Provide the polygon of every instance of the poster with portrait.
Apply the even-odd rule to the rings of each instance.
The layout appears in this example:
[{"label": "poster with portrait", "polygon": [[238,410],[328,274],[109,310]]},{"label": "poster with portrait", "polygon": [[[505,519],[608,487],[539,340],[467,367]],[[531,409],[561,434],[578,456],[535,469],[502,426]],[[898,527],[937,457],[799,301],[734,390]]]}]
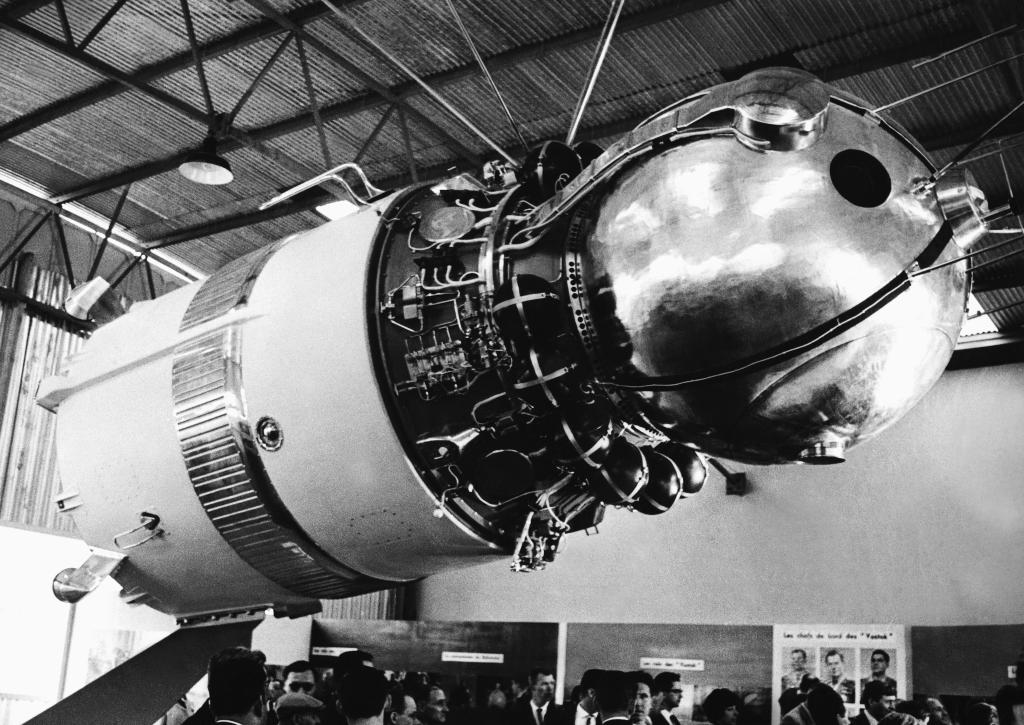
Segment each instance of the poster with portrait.
[{"label": "poster with portrait", "polygon": [[796,690],[805,676],[814,677],[836,690],[845,701],[848,716],[854,717],[861,708],[862,691],[870,680],[884,681],[897,697],[904,698],[909,691],[906,662],[907,644],[905,627],[901,625],[775,625],[773,629],[773,699],[777,705],[773,708],[772,725],[778,725],[783,714],[782,710],[795,701]]}]

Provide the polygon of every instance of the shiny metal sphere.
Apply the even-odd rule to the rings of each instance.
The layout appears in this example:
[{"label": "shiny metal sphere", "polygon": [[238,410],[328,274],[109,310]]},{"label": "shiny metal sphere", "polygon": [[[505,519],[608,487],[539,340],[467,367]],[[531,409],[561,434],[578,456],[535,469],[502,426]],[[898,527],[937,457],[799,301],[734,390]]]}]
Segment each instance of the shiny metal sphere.
[{"label": "shiny metal sphere", "polygon": [[[754,359],[853,308],[908,268],[934,238],[945,220],[933,188],[925,182],[933,170],[923,153],[891,126],[881,125],[849,99],[832,90],[830,103],[793,136],[805,141],[766,149],[741,134],[704,135],[638,160],[611,181],[597,205],[586,246],[587,290],[604,351],[626,351],[613,363],[619,378],[661,379],[728,367],[741,360]],[[916,278],[905,292],[842,334],[777,364],[711,382],[669,389],[619,390],[618,396],[675,439],[695,443],[709,453],[748,462],[839,462],[849,447],[875,435],[908,411],[937,380],[953,351],[965,309],[967,288],[964,262]],[[962,252],[950,242],[935,262],[942,262]]]}]

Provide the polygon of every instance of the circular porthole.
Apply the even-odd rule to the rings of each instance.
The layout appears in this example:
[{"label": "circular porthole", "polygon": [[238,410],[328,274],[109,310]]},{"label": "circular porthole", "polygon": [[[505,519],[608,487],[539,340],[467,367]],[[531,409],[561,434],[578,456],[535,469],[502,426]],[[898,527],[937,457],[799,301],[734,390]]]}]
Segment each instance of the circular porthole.
[{"label": "circular porthole", "polygon": [[890,194],[892,186],[891,178],[882,163],[872,155],[860,150],[850,149],[839,152],[833,159],[830,166],[830,174],[833,185],[843,198],[855,205],[867,208],[877,207],[884,203]]}]

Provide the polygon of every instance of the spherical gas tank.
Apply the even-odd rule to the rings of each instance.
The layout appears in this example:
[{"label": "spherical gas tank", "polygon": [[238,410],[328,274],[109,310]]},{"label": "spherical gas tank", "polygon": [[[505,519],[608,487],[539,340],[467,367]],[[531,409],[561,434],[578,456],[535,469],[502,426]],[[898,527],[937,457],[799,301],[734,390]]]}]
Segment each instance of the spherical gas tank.
[{"label": "spherical gas tank", "polygon": [[663,430],[710,453],[748,462],[839,462],[847,448],[878,433],[906,412],[932,385],[944,369],[956,343],[966,304],[966,270],[963,262],[911,279],[906,272],[952,259],[963,251],[951,240],[949,226],[929,179],[934,170],[924,153],[897,128],[874,115],[863,104],[800,72],[777,68],[707,92],[672,111],[679,127],[692,135],[632,161],[605,185],[584,241],[587,291],[604,351],[623,386],[621,395],[633,398]]}]

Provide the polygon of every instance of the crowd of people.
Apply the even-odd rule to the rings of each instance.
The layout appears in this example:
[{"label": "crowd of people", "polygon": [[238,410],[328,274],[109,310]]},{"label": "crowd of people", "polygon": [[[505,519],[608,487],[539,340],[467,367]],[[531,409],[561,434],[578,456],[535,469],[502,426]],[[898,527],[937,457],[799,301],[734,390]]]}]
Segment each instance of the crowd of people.
[{"label": "crowd of people", "polygon": [[[474,709],[468,690],[445,686],[425,673],[386,673],[375,668],[372,654],[359,650],[347,651],[336,657],[330,670],[319,676],[312,664],[304,659],[290,664],[278,676],[269,676],[262,652],[236,646],[220,652],[210,659],[207,676],[208,700],[191,715],[168,713],[162,725],[682,725],[677,714],[684,691],[679,672],[664,672],[654,677],[644,671],[586,670],[565,705],[555,703],[556,680],[554,673],[541,667],[531,672],[526,686],[507,689],[497,683],[486,697],[486,704]],[[860,697],[863,708],[855,718],[847,720],[847,702],[840,690],[806,673],[797,685],[785,690],[779,700],[783,725],[955,725],[939,698],[898,701],[893,684],[882,677],[866,680]],[[767,712],[749,708],[749,702],[727,688],[712,689],[694,708],[693,720],[718,725],[759,725],[768,721]],[[1006,708],[1010,720],[1001,722],[996,706],[978,701],[966,709],[959,725],[1017,725],[1015,702]]]}]

